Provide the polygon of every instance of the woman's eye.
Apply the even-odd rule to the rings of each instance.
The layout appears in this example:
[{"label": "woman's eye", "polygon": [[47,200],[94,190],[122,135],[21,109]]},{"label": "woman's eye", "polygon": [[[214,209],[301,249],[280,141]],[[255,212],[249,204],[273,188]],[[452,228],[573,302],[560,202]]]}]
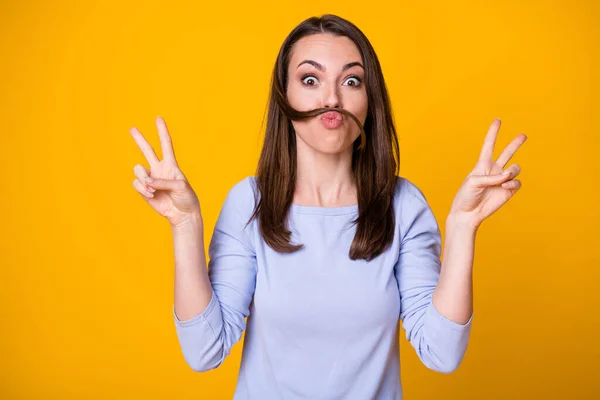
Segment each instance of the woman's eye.
[{"label": "woman's eye", "polygon": [[361,82],[361,80],[357,77],[349,77],[345,82],[346,85],[351,86],[359,86]]},{"label": "woman's eye", "polygon": [[306,85],[310,86],[314,85],[318,82],[317,78],[311,75],[309,75],[302,78],[302,80],[303,84]]}]

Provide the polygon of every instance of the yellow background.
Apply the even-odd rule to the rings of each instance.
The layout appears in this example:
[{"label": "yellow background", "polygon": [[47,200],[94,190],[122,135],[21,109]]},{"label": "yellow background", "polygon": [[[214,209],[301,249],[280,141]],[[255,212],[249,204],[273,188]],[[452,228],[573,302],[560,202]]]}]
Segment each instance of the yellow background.
[{"label": "yellow background", "polygon": [[171,313],[173,301],[173,251],[169,225],[146,205],[132,186],[134,164],[147,163],[127,130],[136,125],[161,155],[154,119],[159,114],[167,120],[179,162],[202,202],[207,245],[225,194],[235,183],[254,172],[262,140],[261,132],[272,67],[280,44],[293,27],[309,16],[333,12],[357,24],[370,39],[380,58],[392,100],[401,146],[401,174],[422,188],[444,232],[444,221],[457,188],[476,162],[488,126],[496,116],[503,120],[495,156],[520,132],[530,138],[511,161],[521,165],[522,191],[481,226],[477,239],[475,265],[475,319],[469,348],[460,369],[448,376],[425,369],[401,332],[402,379],[406,399],[590,399],[600,395],[599,266],[600,179],[598,125],[600,9],[596,1],[523,1],[410,1],[243,2],[156,2],[4,1],[0,3],[1,141],[2,236],[0,294],[1,328],[0,399],[232,399],[243,342],[238,343],[221,368],[196,374],[183,362]]}]

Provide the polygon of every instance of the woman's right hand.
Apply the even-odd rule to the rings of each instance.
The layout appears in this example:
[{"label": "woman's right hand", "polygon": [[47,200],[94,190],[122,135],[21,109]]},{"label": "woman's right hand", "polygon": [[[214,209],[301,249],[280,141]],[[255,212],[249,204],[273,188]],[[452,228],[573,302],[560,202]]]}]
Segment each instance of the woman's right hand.
[{"label": "woman's right hand", "polygon": [[[134,173],[136,178],[133,182],[133,186],[153,209],[168,220],[172,227],[176,227],[194,217],[201,215],[199,200],[183,173],[179,168],[176,161],[171,139],[165,121],[160,117],[156,117],[156,123],[160,138],[163,160],[159,160],[152,147],[137,128],[131,127],[130,133],[141,150],[150,166],[150,171],[140,164],[134,165]],[[152,182],[147,182],[147,178],[151,178]]]}]

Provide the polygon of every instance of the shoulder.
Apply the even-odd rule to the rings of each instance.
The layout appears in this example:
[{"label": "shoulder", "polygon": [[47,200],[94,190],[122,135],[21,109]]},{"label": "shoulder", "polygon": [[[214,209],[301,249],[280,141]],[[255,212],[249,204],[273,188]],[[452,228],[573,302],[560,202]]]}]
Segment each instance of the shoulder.
[{"label": "shoulder", "polygon": [[403,177],[397,177],[397,182],[394,195],[396,221],[397,221],[401,238],[404,238],[407,232],[411,231],[416,232],[426,231],[435,232],[439,232],[439,228],[434,214],[422,190],[413,182]]},{"label": "shoulder", "polygon": [[[394,193],[394,202],[397,209],[410,204],[417,205],[427,205],[427,201],[425,196],[423,192],[415,183],[404,177],[396,176],[396,183]],[[413,203],[417,202],[417,204]]]},{"label": "shoulder", "polygon": [[242,199],[253,199],[256,192],[256,181],[254,176],[248,176],[244,178],[235,182],[231,188],[230,188],[228,196],[231,196]]},{"label": "shoulder", "polygon": [[256,203],[257,197],[256,182],[254,176],[248,176],[235,182],[229,190],[225,199],[224,208],[234,210],[241,214],[248,215],[252,214]]}]

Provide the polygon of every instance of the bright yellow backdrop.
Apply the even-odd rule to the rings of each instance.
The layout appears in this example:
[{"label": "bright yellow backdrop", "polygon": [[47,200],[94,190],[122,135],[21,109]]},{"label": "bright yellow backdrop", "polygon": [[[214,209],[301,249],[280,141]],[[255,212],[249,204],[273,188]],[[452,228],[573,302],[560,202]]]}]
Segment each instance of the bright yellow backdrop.
[{"label": "bright yellow backdrop", "polygon": [[356,23],[368,35],[380,58],[391,96],[401,143],[401,174],[423,189],[442,227],[455,192],[477,159],[487,128],[496,116],[503,120],[495,156],[520,132],[530,138],[512,160],[522,166],[522,191],[483,225],[478,234],[475,264],[475,315],[471,341],[462,366],[451,376],[426,370],[401,332],[402,378],[406,399],[590,399],[600,395],[599,266],[600,182],[598,120],[600,11],[596,1],[448,1],[430,2],[350,1],[316,2],[259,1],[252,3],[155,2],[3,1],[0,5],[0,22],[2,222],[0,298],[2,322],[0,346],[0,399],[118,399],[232,399],[243,342],[238,343],[221,368],[198,375],[185,364],[177,340],[171,312],[173,299],[173,259],[171,235],[166,221],[152,211],[132,188],[134,164],[146,162],[127,130],[136,125],[159,150],[154,118],[163,115],[170,128],[179,162],[201,199],[207,245],[222,202],[232,185],[254,172],[261,144],[261,123],[265,111],[271,70],[280,44],[293,27],[311,14],[335,13]]}]

